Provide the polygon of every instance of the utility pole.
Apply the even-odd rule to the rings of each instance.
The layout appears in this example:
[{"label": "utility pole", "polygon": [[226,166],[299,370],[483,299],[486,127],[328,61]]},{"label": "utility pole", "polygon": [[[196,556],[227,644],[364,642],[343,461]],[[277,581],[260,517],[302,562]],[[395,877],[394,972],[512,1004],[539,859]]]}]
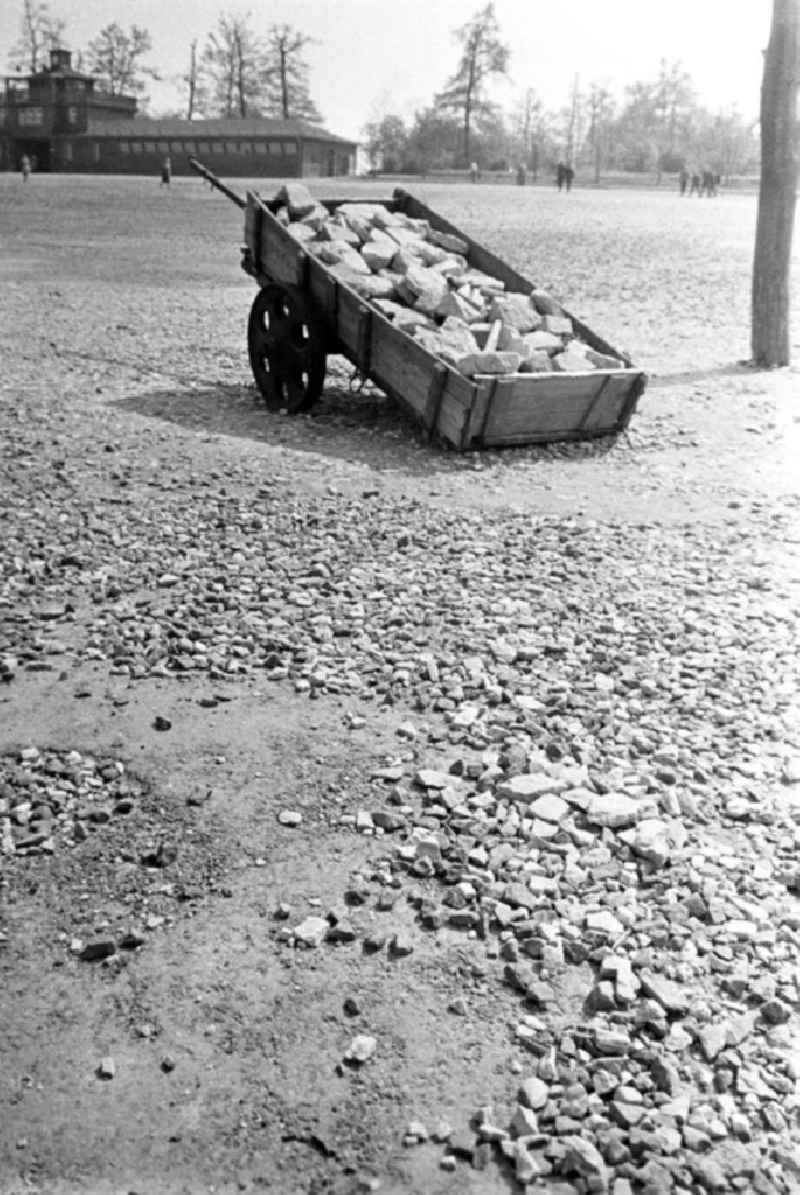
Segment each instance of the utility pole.
[{"label": "utility pole", "polygon": [[764,60],[760,114],[761,136],[761,170],[752,287],[752,355],[754,364],[765,367],[786,366],[790,361],[789,324],[789,279],[798,169],[798,86],[800,82],[800,0],[773,0],[772,28]]}]

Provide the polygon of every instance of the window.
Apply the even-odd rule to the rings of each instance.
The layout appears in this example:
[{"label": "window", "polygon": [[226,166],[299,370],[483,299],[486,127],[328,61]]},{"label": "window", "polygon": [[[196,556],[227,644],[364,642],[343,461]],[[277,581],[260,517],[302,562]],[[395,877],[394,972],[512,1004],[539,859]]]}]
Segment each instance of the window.
[{"label": "window", "polygon": [[239,146],[237,142],[233,141],[230,141],[225,143],[225,152],[229,154],[237,154],[239,151]]},{"label": "window", "polygon": [[143,152],[147,154],[152,154],[155,150],[156,147],[154,142],[146,140],[142,144]]},{"label": "window", "polygon": [[19,108],[18,119],[19,125],[25,127],[34,127],[43,125],[43,107],[35,106]]},{"label": "window", "polygon": [[73,146],[71,141],[64,141],[62,151],[64,163],[72,163],[73,159]]},{"label": "window", "polygon": [[123,140],[118,143],[119,152],[124,155],[127,155],[129,152],[129,142]]},{"label": "window", "polygon": [[257,156],[266,156],[268,151],[267,150],[267,146],[265,142],[255,142],[254,145],[254,151]]},{"label": "window", "polygon": [[213,142],[209,144],[209,149],[212,154],[224,154],[224,143],[220,142]]},{"label": "window", "polygon": [[269,142],[269,153],[274,156],[281,156],[282,153],[283,143],[279,142]]},{"label": "window", "polygon": [[283,143],[283,152],[285,156],[296,156],[297,152],[297,144],[293,141],[288,141]]},{"label": "window", "polygon": [[77,125],[79,121],[79,112],[77,106],[69,106],[67,109],[67,123],[71,125]]},{"label": "window", "polygon": [[135,141],[130,141],[130,147],[131,153],[136,155],[141,154],[142,150],[142,146],[141,142]]},{"label": "window", "polygon": [[194,156],[197,154],[197,149],[195,141],[184,141],[183,143],[184,151],[188,154]]},{"label": "window", "polygon": [[180,140],[170,140],[169,144],[170,146],[170,152],[176,154],[183,152],[184,147],[184,143]]},{"label": "window", "polygon": [[165,140],[159,140],[156,144],[155,149],[156,147],[157,152],[164,154],[169,153],[169,142]]}]

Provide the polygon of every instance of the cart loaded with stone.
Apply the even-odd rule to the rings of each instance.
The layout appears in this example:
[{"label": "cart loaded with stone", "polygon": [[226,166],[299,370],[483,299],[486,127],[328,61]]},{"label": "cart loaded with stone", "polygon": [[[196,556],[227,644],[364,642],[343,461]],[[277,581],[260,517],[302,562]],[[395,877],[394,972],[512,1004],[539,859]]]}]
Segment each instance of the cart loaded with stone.
[{"label": "cart loaded with stone", "polygon": [[459,449],[587,439],[619,433],[626,427],[645,386],[645,375],[553,298],[404,190],[396,189],[390,200],[315,200],[301,183],[286,184],[269,201],[252,192],[241,198],[194,158],[191,166],[246,211],[242,266],[260,286],[248,319],[248,350],[255,381],[268,409],[293,414],[310,408],[323,391],[327,354],[343,354],[360,373],[401,404],[426,430]]}]

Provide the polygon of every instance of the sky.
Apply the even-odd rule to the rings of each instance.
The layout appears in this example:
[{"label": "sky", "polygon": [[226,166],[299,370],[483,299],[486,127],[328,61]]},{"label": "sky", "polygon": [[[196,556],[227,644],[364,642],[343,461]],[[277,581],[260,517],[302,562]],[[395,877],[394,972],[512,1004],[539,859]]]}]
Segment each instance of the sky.
[{"label": "sky", "polygon": [[[222,12],[251,13],[253,28],[265,30],[273,23],[288,23],[317,41],[307,49],[312,94],[330,131],[357,140],[366,122],[389,111],[410,119],[416,109],[427,106],[456,66],[458,49],[452,33],[483,4],[480,0],[243,0],[49,0],[50,12],[67,20],[65,47],[79,50],[108,22],[147,27],[154,43],[149,61],[164,77],[149,86],[151,112],[180,109],[180,94],[173,80],[187,69],[191,42],[196,37],[200,46]],[[768,37],[772,0],[568,0],[494,0],[502,35],[512,49],[509,78],[494,87],[493,97],[510,111],[521,92],[532,86],[548,109],[565,107],[576,73],[581,88],[594,81],[606,84],[620,97],[626,83],[656,78],[661,59],[680,60],[691,75],[700,101],[713,110],[737,107],[744,117],[757,117],[763,52]],[[23,0],[0,0],[0,66],[7,68],[9,51],[17,36]]]}]

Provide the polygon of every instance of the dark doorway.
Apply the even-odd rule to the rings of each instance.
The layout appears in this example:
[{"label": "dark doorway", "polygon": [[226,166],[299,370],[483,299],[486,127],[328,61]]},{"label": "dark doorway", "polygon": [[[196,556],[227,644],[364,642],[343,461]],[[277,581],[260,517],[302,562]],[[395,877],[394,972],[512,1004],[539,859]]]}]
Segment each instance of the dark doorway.
[{"label": "dark doorway", "polygon": [[18,139],[13,144],[11,165],[13,169],[19,169],[20,162],[23,155],[27,155],[30,160],[33,172],[51,172],[51,146],[49,141],[26,139]]}]

